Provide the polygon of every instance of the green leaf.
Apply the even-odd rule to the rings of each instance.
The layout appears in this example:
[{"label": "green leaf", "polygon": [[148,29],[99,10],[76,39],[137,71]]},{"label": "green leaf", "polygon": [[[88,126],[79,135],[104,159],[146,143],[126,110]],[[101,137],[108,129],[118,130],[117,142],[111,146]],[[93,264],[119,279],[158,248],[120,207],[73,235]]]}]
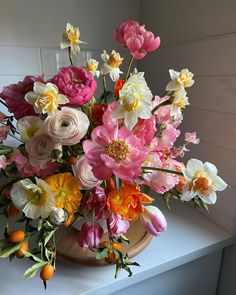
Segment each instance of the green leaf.
[{"label": "green leaf", "polygon": [[53,230],[45,237],[44,244],[45,247],[47,244],[53,236],[56,230],[57,229]]},{"label": "green leaf", "polygon": [[47,281],[43,281],[44,288],[46,291],[47,287]]},{"label": "green leaf", "polygon": [[31,258],[29,257],[33,258],[33,260],[39,263],[41,263],[45,262],[45,261],[36,256],[29,252],[23,249],[22,250],[23,253],[26,257]]},{"label": "green leaf", "polygon": [[34,264],[34,265],[26,270],[24,274],[24,278],[32,278],[36,275],[40,268],[41,268],[49,262],[41,262]]},{"label": "green leaf", "polygon": [[8,239],[3,239],[1,240],[0,241],[0,248],[2,248],[6,247],[9,243]]},{"label": "green leaf", "polygon": [[115,179],[116,187],[118,191],[119,193],[120,191],[120,189],[122,184],[120,179],[116,176],[115,175]]},{"label": "green leaf", "polygon": [[7,239],[9,238],[10,231],[9,228],[9,224],[6,224],[4,232],[4,238]]},{"label": "green leaf", "polygon": [[7,155],[13,152],[13,148],[8,146],[0,145],[0,155]]},{"label": "green leaf", "polygon": [[119,275],[121,271],[121,268],[120,263],[118,260],[116,264],[115,278],[116,279]]},{"label": "green leaf", "polygon": [[106,257],[107,257],[107,253],[108,249],[107,248],[103,248],[105,249],[100,252],[97,252],[96,255],[96,259],[102,259]]},{"label": "green leaf", "polygon": [[21,245],[19,242],[18,244],[14,245],[16,244],[12,245],[12,244],[1,252],[0,253],[0,258],[6,258],[8,257],[19,249]]}]

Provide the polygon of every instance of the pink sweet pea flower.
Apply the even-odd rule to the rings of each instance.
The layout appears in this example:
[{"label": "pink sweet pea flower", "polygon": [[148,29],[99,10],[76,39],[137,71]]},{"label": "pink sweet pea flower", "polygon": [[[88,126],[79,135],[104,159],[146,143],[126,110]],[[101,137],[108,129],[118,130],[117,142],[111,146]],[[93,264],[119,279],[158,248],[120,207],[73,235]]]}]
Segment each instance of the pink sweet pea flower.
[{"label": "pink sweet pea flower", "polygon": [[144,207],[144,212],[140,215],[140,219],[147,232],[148,232],[152,235],[157,236],[162,232],[167,230],[167,223],[165,218],[163,214],[157,207],[153,206],[148,206]]},{"label": "pink sweet pea flower", "polygon": [[26,76],[22,82],[21,81],[16,84],[12,84],[4,87],[2,92],[0,93],[0,97],[4,100],[8,108],[9,112],[13,113],[16,119],[18,120],[23,117],[33,115],[35,115],[35,113],[33,105],[31,105],[25,100],[25,96],[28,92],[33,90],[33,86],[35,81],[38,81],[44,83],[43,79],[42,77]]},{"label": "pink sweet pea flower", "polygon": [[83,223],[81,230],[77,238],[77,241],[80,247],[85,248],[94,249],[98,247],[101,241],[101,239],[103,234],[103,230],[100,224],[98,223],[94,223],[87,222]]},{"label": "pink sweet pea flower", "polygon": [[132,56],[136,59],[140,59],[144,58],[147,53],[148,52],[156,50],[159,47],[160,43],[160,38],[158,37],[155,38],[153,33],[149,31],[146,30],[144,25],[141,25],[137,22],[133,20],[129,20],[121,24],[120,27],[115,30],[114,35],[115,38],[120,45],[125,46],[129,49]]},{"label": "pink sweet pea flower", "polygon": [[126,233],[129,228],[129,223],[127,220],[123,220],[121,216],[117,214],[112,213],[108,219],[107,222],[107,227],[109,235],[115,238],[119,238],[121,235]]},{"label": "pink sweet pea flower", "polygon": [[200,139],[196,137],[196,132],[190,133],[186,132],[185,135],[185,141],[188,143],[198,144],[200,141]]},{"label": "pink sweet pea flower", "polygon": [[138,122],[135,126],[133,130],[133,131],[136,136],[140,138],[143,145],[147,145],[150,144],[155,134],[156,130],[155,123],[156,123],[155,118],[153,115],[151,118],[147,119],[141,119],[139,118]]},{"label": "pink sweet pea flower", "polygon": [[92,171],[96,178],[101,180],[108,179],[114,174],[121,179],[129,180],[133,180],[137,178],[141,171],[141,166],[148,154],[148,149],[142,145],[141,140],[135,136],[133,132],[124,127],[118,130],[118,126],[111,128],[104,125],[94,129],[91,135],[92,140],[87,140],[83,142],[83,147],[88,163],[93,167]]},{"label": "pink sweet pea flower", "polygon": [[57,75],[52,78],[53,83],[57,86],[61,94],[67,95],[69,102],[67,105],[72,105],[76,106],[85,104],[91,100],[95,92],[97,87],[97,83],[93,76],[90,72],[85,69],[81,67],[70,66],[68,67],[64,67],[60,69]]}]

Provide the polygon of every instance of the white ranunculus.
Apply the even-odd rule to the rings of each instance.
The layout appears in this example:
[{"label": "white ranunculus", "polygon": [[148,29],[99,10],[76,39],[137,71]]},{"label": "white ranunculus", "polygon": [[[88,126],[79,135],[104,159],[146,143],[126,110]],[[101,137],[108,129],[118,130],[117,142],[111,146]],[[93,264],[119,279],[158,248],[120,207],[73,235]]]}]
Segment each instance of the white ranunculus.
[{"label": "white ranunculus", "polygon": [[183,186],[182,190],[182,194],[181,201],[188,201],[192,199],[196,196],[200,197],[204,203],[209,204],[213,204],[217,201],[216,191],[222,191],[226,189],[227,185],[224,180],[217,175],[218,171],[215,165],[208,162],[204,163],[201,161],[196,159],[192,159],[187,162],[186,168],[183,169],[183,173],[187,183]]},{"label": "white ranunculus", "polygon": [[52,137],[55,142],[60,143],[64,145],[73,145],[79,143],[81,139],[85,136],[88,130],[90,122],[86,114],[79,110],[68,107],[62,107],[62,109],[57,111],[53,116],[49,116],[45,121],[45,131]]}]

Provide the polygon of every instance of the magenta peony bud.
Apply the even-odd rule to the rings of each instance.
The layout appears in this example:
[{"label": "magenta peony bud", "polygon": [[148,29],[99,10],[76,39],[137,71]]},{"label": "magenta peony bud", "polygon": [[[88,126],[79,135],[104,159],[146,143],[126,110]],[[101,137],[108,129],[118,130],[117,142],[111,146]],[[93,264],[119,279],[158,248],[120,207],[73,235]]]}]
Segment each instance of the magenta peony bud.
[{"label": "magenta peony bud", "polygon": [[167,230],[167,223],[165,218],[163,214],[157,207],[153,206],[146,206],[145,208],[144,206],[144,211],[140,216],[141,221],[147,232],[148,232],[151,234],[156,236],[160,234],[159,233]]},{"label": "magenta peony bud", "polygon": [[101,241],[102,236],[103,234],[103,230],[99,223],[94,223],[86,222],[84,223],[83,224],[81,230],[77,238],[77,241],[80,247],[85,248],[93,249],[98,247]]},{"label": "magenta peony bud", "polygon": [[115,238],[117,238],[121,236],[121,235],[126,233],[129,228],[129,222],[125,220],[122,220],[121,216],[117,214],[113,214],[108,218],[107,223],[107,227],[109,235],[110,235]]}]

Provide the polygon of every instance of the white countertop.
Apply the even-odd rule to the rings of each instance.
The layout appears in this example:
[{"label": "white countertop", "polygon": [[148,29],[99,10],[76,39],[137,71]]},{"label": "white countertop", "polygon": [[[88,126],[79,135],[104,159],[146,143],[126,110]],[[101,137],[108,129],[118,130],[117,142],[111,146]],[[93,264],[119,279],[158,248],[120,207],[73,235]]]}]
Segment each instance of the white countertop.
[{"label": "white countertop", "polygon": [[128,279],[127,274],[124,270],[118,279],[114,279],[115,266],[97,267],[89,267],[65,261],[57,261],[57,271],[54,277],[48,284],[48,288],[45,293],[42,282],[38,277],[26,280],[22,278],[23,272],[33,263],[25,259],[22,260],[16,259],[11,263],[7,260],[0,259],[0,294],[15,295],[61,295],[77,295],[81,294],[94,295],[101,295],[110,294],[121,289],[183,264],[229,245],[233,242],[233,238],[231,234],[221,227],[197,211],[188,206],[179,202],[174,203],[170,212],[167,211],[161,201],[160,206],[167,219],[168,224],[168,228],[167,232],[161,234],[159,238],[154,238],[146,249],[140,254],[132,259],[140,263],[141,267],[132,267],[133,276]]}]

